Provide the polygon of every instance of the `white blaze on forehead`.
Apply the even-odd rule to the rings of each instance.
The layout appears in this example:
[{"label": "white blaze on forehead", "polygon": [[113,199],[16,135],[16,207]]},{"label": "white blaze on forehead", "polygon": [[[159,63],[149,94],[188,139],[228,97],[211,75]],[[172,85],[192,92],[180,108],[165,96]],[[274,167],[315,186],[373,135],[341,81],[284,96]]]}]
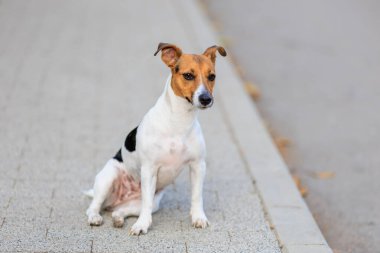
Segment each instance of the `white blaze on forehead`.
[{"label": "white blaze on forehead", "polygon": [[194,95],[198,95],[198,96],[202,94],[203,93],[208,92],[204,84],[203,84],[199,85],[199,86],[194,93]]},{"label": "white blaze on forehead", "polygon": [[207,93],[208,92],[207,89],[206,89],[204,84],[203,84],[199,85],[199,86],[194,93],[194,98],[200,97],[198,96],[204,93]]}]

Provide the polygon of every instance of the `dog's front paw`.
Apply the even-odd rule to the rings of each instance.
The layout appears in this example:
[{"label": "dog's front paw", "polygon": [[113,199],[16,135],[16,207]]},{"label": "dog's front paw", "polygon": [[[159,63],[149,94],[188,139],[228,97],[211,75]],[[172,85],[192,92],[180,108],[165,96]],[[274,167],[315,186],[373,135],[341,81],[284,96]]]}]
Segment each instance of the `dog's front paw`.
[{"label": "dog's front paw", "polygon": [[88,215],[88,221],[89,225],[94,226],[98,226],[102,225],[103,221],[103,219],[101,215],[99,214],[93,213]]},{"label": "dog's front paw", "polygon": [[139,217],[135,224],[131,227],[131,231],[130,229],[129,235],[135,235],[146,234],[151,224],[151,217],[150,219],[146,218],[141,218]]},{"label": "dog's front paw", "polygon": [[199,213],[190,215],[192,216],[192,226],[196,228],[205,228],[210,225],[210,224],[206,216],[203,212]]}]

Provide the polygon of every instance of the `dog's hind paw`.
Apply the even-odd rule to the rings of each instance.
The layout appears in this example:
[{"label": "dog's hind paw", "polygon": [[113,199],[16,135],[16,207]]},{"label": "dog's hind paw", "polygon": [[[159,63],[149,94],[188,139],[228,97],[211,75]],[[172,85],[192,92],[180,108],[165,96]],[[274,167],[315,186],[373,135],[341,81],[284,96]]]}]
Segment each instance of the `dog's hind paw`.
[{"label": "dog's hind paw", "polygon": [[123,227],[124,223],[124,217],[115,215],[112,215],[113,226],[116,228],[120,228]]},{"label": "dog's hind paw", "polygon": [[88,221],[89,225],[94,226],[98,226],[102,225],[103,221],[103,219],[101,215],[99,214],[90,214],[88,217]]}]

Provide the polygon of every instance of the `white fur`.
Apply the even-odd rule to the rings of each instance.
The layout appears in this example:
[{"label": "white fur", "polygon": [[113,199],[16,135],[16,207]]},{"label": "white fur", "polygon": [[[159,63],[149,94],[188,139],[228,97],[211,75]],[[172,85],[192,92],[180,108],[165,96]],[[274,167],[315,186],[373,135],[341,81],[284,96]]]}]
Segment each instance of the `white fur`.
[{"label": "white fur", "polygon": [[205,155],[205,144],[200,125],[197,118],[199,105],[198,96],[204,87],[200,85],[193,98],[194,105],[183,98],[175,95],[170,85],[171,75],[166,82],[165,90],[156,103],[146,114],[138,127],[136,139],[136,150],[131,153],[123,147],[122,151],[123,163],[111,159],[97,175],[95,181],[93,194],[94,198],[87,212],[88,220],[91,225],[99,225],[103,222],[100,213],[102,207],[106,206],[107,200],[112,184],[117,177],[119,170],[125,170],[137,180],[141,180],[141,188],[142,200],[132,201],[116,208],[112,215],[115,227],[122,226],[125,217],[132,215],[139,215],[138,219],[131,229],[130,234],[137,235],[141,233],[147,233],[148,229],[152,222],[152,213],[158,209],[164,188],[173,182],[186,164],[190,166],[192,183],[191,214],[193,226],[203,228],[209,224],[203,208],[202,188],[206,170]]}]

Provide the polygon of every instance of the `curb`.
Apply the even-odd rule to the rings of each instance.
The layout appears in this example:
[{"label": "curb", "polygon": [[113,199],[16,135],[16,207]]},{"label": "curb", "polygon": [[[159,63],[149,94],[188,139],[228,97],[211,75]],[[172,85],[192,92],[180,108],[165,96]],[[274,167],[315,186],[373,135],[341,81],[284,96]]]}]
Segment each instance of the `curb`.
[{"label": "curb", "polygon": [[[240,155],[252,177],[261,198],[268,220],[273,228],[283,252],[288,253],[299,253],[303,252],[312,253],[333,253],[328,245],[308,208],[297,189],[287,167],[274,144],[260,117],[255,105],[244,90],[244,86],[233,65],[229,60],[218,61],[218,83],[217,92],[218,102],[221,106],[224,119],[235,142],[239,149]],[[198,2],[194,1],[179,0],[177,4],[184,21],[191,29],[193,39],[192,43],[198,49],[203,49],[213,44],[219,40],[209,21],[203,12]],[[228,99],[229,97],[241,98],[237,101]]]}]

